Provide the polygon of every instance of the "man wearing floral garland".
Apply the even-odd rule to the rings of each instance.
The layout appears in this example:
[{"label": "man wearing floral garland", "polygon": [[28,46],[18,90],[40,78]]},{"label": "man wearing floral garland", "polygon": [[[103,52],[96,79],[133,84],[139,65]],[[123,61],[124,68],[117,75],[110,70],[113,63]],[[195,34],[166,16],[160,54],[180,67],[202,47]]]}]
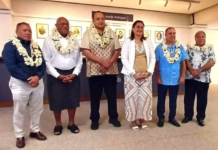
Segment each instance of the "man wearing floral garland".
[{"label": "man wearing floral garland", "polygon": [[122,126],[118,120],[116,89],[118,71],[117,60],[120,54],[121,46],[119,42],[115,32],[110,29],[105,23],[105,17],[103,13],[98,11],[93,16],[93,23],[90,29],[85,32],[82,40],[81,49],[83,53],[87,59],[87,76],[89,79],[89,85],[91,100],[91,113],[90,118],[92,122],[91,127],[92,130],[97,130],[99,127],[99,122],[100,116],[99,112],[100,102],[100,98],[102,94],[103,88],[108,100],[109,123],[113,124],[113,126],[118,127]]},{"label": "man wearing floral garland", "polygon": [[215,56],[214,52],[213,47],[212,45],[206,45],[206,35],[204,31],[200,31],[196,33],[195,38],[196,43],[195,45],[189,44],[186,46],[188,47],[187,52],[189,56],[190,60],[186,60],[187,68],[185,84],[185,95],[184,99],[185,109],[185,117],[182,121],[182,123],[186,123],[192,120],[194,113],[194,103],[196,92],[197,94],[197,116],[196,116],[199,126],[203,126],[205,125],[204,120],[206,116],[205,113],[206,112],[207,100],[209,85],[211,82],[210,76],[211,70],[215,63]]},{"label": "man wearing floral garland", "polygon": [[68,130],[75,134],[80,132],[79,128],[75,124],[74,120],[75,116],[76,108],[79,107],[80,97],[80,79],[78,75],[80,74],[83,62],[82,61],[82,56],[79,47],[79,43],[69,30],[69,22],[65,17],[61,17],[57,19],[56,26],[52,31],[52,35],[45,39],[43,49],[43,53],[46,63],[48,76],[47,77],[47,82],[48,94],[50,110],[53,111],[56,123],[54,130],[54,135],[59,135],[62,133],[63,127],[61,119],[61,111],[67,109],[69,116]]},{"label": "man wearing floral garland", "polygon": [[23,22],[17,24],[17,28],[16,31],[17,37],[12,37],[9,42],[5,44],[2,54],[5,64],[7,68],[11,75],[9,86],[11,90],[13,98],[14,106],[13,124],[16,138],[17,138],[16,143],[17,148],[22,148],[25,146],[24,129],[24,119],[25,115],[26,107],[29,101],[30,111],[30,115],[31,119],[30,128],[31,129],[30,138],[35,138],[39,140],[46,140],[46,138],[40,131],[40,126],[39,128],[40,121],[40,117],[43,110],[43,102],[44,86],[42,78],[46,70],[46,66],[42,56],[41,50],[36,42],[35,44],[32,40],[32,32],[29,24]]},{"label": "man wearing floral garland", "polygon": [[184,83],[185,79],[185,60],[189,58],[185,50],[181,44],[177,41],[176,40],[176,32],[175,28],[171,27],[170,27],[166,29],[165,34],[166,39],[162,43],[157,46],[155,51],[157,63],[156,64],[155,72],[158,85],[158,95],[157,112],[159,119],[157,126],[162,127],[164,126],[164,121],[165,115],[164,117],[165,109],[165,101],[167,92],[169,89],[169,104],[170,108],[169,119],[168,121],[175,126],[180,127],[180,124],[176,121],[175,117],[176,115],[177,97],[179,89],[179,84],[180,84]]}]

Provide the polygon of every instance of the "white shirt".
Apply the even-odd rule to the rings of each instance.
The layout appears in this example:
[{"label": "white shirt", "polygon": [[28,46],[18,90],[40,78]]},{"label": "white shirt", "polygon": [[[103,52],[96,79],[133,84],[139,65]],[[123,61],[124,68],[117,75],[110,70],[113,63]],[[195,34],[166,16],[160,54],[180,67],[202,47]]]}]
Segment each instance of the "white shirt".
[{"label": "white shirt", "polygon": [[[46,62],[47,69],[47,73],[55,77],[56,78],[60,75],[56,70],[55,68],[62,70],[69,70],[75,67],[74,71],[71,73],[77,75],[81,72],[82,64],[83,64],[82,57],[80,50],[79,42],[76,39],[74,49],[70,54],[61,54],[55,47],[53,39],[52,41],[52,36],[49,36],[49,37],[45,39],[42,52],[45,60]],[[65,38],[60,35],[59,34],[59,39],[61,44],[63,47],[63,48],[67,47],[69,42],[68,37]]]}]

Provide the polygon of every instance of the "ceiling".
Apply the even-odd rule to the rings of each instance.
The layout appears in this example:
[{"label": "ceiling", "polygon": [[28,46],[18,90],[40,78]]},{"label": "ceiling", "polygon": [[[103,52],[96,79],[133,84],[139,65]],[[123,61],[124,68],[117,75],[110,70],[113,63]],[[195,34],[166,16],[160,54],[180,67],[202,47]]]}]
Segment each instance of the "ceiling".
[{"label": "ceiling", "polygon": [[191,14],[204,9],[215,5],[218,4],[218,0],[183,0],[186,1],[200,1],[200,3],[192,3],[190,9],[191,10],[188,10],[190,3],[186,2],[182,2],[177,0],[169,0],[167,5],[165,8],[164,6],[166,2],[166,0],[141,0],[141,4],[140,6],[139,3],[140,0],[43,0],[46,1],[53,1],[66,2],[83,4],[87,4],[105,6],[117,7],[128,8],[145,10],[149,10],[165,12],[178,13],[187,14]]}]

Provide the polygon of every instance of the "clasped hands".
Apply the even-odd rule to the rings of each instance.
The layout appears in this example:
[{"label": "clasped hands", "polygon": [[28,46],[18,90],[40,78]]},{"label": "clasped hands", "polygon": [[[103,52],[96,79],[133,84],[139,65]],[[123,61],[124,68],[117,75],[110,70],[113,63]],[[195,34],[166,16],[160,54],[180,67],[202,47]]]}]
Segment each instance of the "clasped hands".
[{"label": "clasped hands", "polygon": [[100,63],[101,66],[100,71],[105,73],[106,72],[110,69],[113,64],[113,62],[107,61],[106,60],[102,60]]},{"label": "clasped hands", "polygon": [[73,78],[77,77],[75,76],[77,75],[72,74],[68,75],[61,75],[57,78],[63,81],[65,83],[71,83]]},{"label": "clasped hands", "polygon": [[190,71],[191,75],[195,78],[199,77],[201,72],[199,69],[191,69]]},{"label": "clasped hands", "polygon": [[29,83],[31,87],[35,88],[38,87],[39,83],[39,77],[37,76],[30,76],[32,77],[28,78],[28,83]]},{"label": "clasped hands", "polygon": [[136,80],[145,79],[147,78],[152,74],[148,72],[143,72],[145,73],[136,73],[133,75]]}]

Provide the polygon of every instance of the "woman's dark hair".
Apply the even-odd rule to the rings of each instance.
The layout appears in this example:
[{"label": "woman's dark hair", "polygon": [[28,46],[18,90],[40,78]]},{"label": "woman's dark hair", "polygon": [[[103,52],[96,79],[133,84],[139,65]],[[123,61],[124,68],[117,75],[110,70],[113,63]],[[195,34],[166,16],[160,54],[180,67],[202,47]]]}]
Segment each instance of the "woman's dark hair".
[{"label": "woman's dark hair", "polygon": [[[132,26],[131,35],[130,39],[133,40],[135,39],[135,35],[134,34],[133,29],[136,25],[138,23],[142,23],[143,25],[144,26],[145,26],[143,21],[139,20],[138,20],[134,22]],[[142,43],[144,39],[145,40],[148,38],[144,37],[144,33],[141,38]]]}]

